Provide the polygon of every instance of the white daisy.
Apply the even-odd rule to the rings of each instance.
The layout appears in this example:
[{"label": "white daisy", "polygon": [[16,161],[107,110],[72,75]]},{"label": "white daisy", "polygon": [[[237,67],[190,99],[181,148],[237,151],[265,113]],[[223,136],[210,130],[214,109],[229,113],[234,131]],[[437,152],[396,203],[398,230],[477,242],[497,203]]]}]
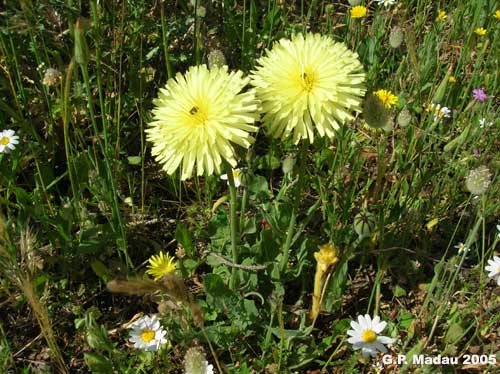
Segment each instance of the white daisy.
[{"label": "white daisy", "polygon": [[10,129],[8,129],[0,132],[0,153],[6,153],[10,151],[15,149],[15,145],[19,144],[19,136],[15,135],[15,131]]},{"label": "white daisy", "polygon": [[384,5],[386,7],[390,5],[396,4],[394,3],[397,1],[393,0],[376,0],[377,4],[380,5]]},{"label": "white daisy", "polygon": [[488,277],[492,279],[496,279],[498,285],[500,286],[500,257],[494,255],[493,259],[488,260],[488,265],[484,268],[489,272]]},{"label": "white daisy", "polygon": [[470,247],[469,249],[464,243],[461,242],[456,245],[453,247],[458,249],[458,252],[459,254],[464,252],[466,253],[470,251]]},{"label": "white daisy", "polygon": [[[237,168],[238,169],[232,169],[232,171],[235,187],[238,188],[241,184],[241,170]],[[220,179],[224,180],[228,180],[228,175],[226,174],[222,174],[220,177]],[[229,180],[227,183],[228,183],[229,186]]]},{"label": "white daisy", "polygon": [[165,344],[168,341],[165,337],[166,331],[162,329],[160,323],[155,314],[151,317],[147,316],[142,317],[131,325],[130,342],[134,343],[134,348],[149,351],[155,351],[159,349],[161,345]]},{"label": "white daisy", "polygon": [[353,330],[348,330],[347,333],[350,337],[347,341],[353,345],[353,349],[356,350],[361,348],[363,357],[376,356],[378,350],[384,353],[388,352],[385,345],[394,343],[394,339],[384,336],[379,335],[385,328],[387,324],[386,322],[381,322],[379,316],[374,316],[373,321],[367,313],[365,316],[358,316],[358,322],[352,321],[350,324]]}]

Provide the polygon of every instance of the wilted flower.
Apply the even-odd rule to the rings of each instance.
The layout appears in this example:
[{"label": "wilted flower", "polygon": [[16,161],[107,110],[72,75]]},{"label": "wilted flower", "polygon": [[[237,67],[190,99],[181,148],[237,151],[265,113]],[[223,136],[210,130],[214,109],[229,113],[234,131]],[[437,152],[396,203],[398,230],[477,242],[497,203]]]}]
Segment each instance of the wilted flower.
[{"label": "wilted flower", "polygon": [[331,266],[333,266],[337,264],[339,260],[338,251],[332,244],[328,243],[320,247],[320,250],[314,253],[314,256],[317,262],[315,275],[314,282],[314,286],[310,316],[311,320],[315,320],[318,315],[320,311],[320,305],[321,293],[322,281],[323,277]]},{"label": "wilted flower", "polygon": [[486,29],[482,27],[479,27],[474,30],[474,31],[477,35],[482,36],[486,35],[487,31]]},{"label": "wilted flower", "polygon": [[166,275],[176,270],[176,263],[173,257],[171,257],[167,252],[166,256],[162,251],[157,255],[150,256],[148,268],[145,272],[153,277],[155,281],[156,281],[162,278]]},{"label": "wilted flower", "polygon": [[379,90],[374,92],[374,93],[381,101],[386,108],[390,108],[398,103],[398,97],[391,92],[390,90],[381,89]]},{"label": "wilted flower", "polygon": [[486,101],[488,99],[488,95],[486,93],[483,89],[474,89],[473,92],[473,96],[475,100],[482,102]]},{"label": "wilted flower", "polygon": [[461,242],[456,245],[453,247],[458,249],[458,253],[466,253],[470,251],[470,249],[463,243]]},{"label": "wilted flower", "polygon": [[221,68],[213,67],[209,71],[205,65],[190,67],[185,75],[178,73],[174,79],[170,79],[164,88],[160,90],[159,97],[153,102],[157,106],[153,109],[154,119],[147,131],[147,139],[153,143],[152,154],[168,174],[172,174],[181,166],[181,181],[189,178],[193,173],[195,163],[197,167],[197,175],[220,173],[221,165],[224,159],[234,168],[237,163],[233,142],[247,149],[254,140],[248,133],[258,131],[253,124],[258,117],[258,105],[253,90],[240,93],[247,84],[250,78],[244,78],[241,71],[228,73],[227,66]]},{"label": "wilted flower", "polygon": [[293,35],[291,40],[282,39],[267,51],[267,55],[257,61],[258,66],[252,75],[252,84],[256,87],[257,97],[261,100],[264,114],[263,121],[273,136],[286,139],[293,133],[294,143],[298,143],[301,139],[306,138],[313,143],[315,130],[322,136],[332,138],[340,125],[353,118],[351,111],[360,111],[361,98],[365,92],[364,84],[365,76],[357,54],[348,50],[344,44],[335,42],[331,37],[309,33],[304,36],[300,34]]},{"label": "wilted flower", "polygon": [[19,144],[19,136],[15,135],[15,131],[10,129],[7,129],[0,132],[0,153],[6,153],[15,149],[15,145]]},{"label": "wilted flower", "polygon": [[431,104],[427,106],[426,111],[433,113],[434,117],[434,121],[438,121],[442,118],[449,118],[451,113],[450,109],[446,107],[441,107],[441,105],[432,103]]},{"label": "wilted flower", "polygon": [[145,316],[136,321],[131,325],[131,329],[129,341],[134,343],[134,348],[150,351],[155,351],[168,341],[165,337],[166,333],[161,327],[160,323],[155,315],[151,316],[153,317]]},{"label": "wilted flower", "polygon": [[213,374],[214,372],[213,365],[209,364],[206,359],[205,355],[203,351],[200,347],[193,347],[188,349],[185,355],[184,362],[185,374]]},{"label": "wilted flower", "polygon": [[62,75],[57,69],[49,68],[45,71],[44,77],[41,83],[47,86],[53,86],[57,84],[60,80],[62,76]]},{"label": "wilted flower", "polygon": [[353,7],[350,11],[351,17],[356,19],[365,17],[367,12],[367,8],[365,6],[360,5]]},{"label": "wilted flower", "polygon": [[356,350],[361,348],[363,357],[367,357],[370,356],[375,357],[378,351],[385,353],[387,352],[385,345],[394,343],[394,339],[384,336],[379,335],[385,328],[387,324],[386,322],[381,322],[379,316],[374,316],[373,321],[367,313],[365,316],[358,316],[358,322],[352,321],[350,324],[353,330],[348,330],[347,334],[351,337],[347,339],[349,343],[353,344],[353,349]]},{"label": "wilted flower", "polygon": [[[238,188],[241,184],[241,170],[239,169],[232,169],[232,171],[234,182],[235,187]],[[220,179],[228,181],[227,183],[229,186],[228,176],[227,174],[222,174],[220,177]]]},{"label": "wilted flower", "polygon": [[445,11],[443,10],[439,10],[438,13],[437,20],[440,21],[445,21],[447,19],[447,15]]},{"label": "wilted flower", "polygon": [[482,165],[470,171],[470,172],[466,179],[466,186],[468,191],[474,195],[480,195],[486,192],[491,182],[491,174],[489,170],[486,166]]},{"label": "wilted flower", "polygon": [[389,43],[392,48],[398,48],[402,43],[404,39],[404,35],[402,30],[400,27],[396,26],[391,29],[389,36]]},{"label": "wilted flower", "polygon": [[500,286],[500,257],[494,255],[493,259],[488,260],[488,265],[484,268],[489,272],[488,277],[494,280],[496,279],[498,285]]},{"label": "wilted flower", "polygon": [[384,5],[386,7],[395,3],[397,1],[393,0],[376,0],[377,4],[380,5]]}]

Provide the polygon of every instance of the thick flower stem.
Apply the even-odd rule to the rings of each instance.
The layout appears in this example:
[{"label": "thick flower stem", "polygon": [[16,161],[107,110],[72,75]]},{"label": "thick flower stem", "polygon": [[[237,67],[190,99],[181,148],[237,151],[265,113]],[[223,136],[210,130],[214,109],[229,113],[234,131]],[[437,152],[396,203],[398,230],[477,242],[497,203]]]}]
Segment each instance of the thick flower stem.
[{"label": "thick flower stem", "polygon": [[[231,241],[231,247],[232,257],[233,263],[238,264],[239,262],[238,237],[238,223],[236,215],[237,201],[236,187],[235,186],[233,172],[231,166],[226,162],[226,171],[228,178],[230,197],[230,219]],[[230,283],[230,288],[234,290],[236,288],[238,279],[238,269],[233,266]]]},{"label": "thick flower stem", "polygon": [[292,210],[290,218],[289,225],[287,230],[287,234],[283,248],[281,261],[280,266],[280,276],[285,272],[288,262],[289,256],[289,252],[294,234],[294,229],[296,221],[296,217],[301,194],[304,175],[306,164],[305,160],[307,147],[307,142],[303,140],[301,147],[299,157],[299,165],[298,182],[295,191]]}]

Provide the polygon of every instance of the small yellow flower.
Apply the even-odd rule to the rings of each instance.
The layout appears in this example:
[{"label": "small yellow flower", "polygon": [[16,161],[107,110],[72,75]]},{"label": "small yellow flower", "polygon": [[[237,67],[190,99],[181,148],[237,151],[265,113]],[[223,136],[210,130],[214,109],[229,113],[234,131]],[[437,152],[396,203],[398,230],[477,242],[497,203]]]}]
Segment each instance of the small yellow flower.
[{"label": "small yellow flower", "polygon": [[456,83],[456,78],[454,76],[450,76],[448,80],[448,82],[453,84]]},{"label": "small yellow flower", "polygon": [[166,275],[176,270],[176,263],[173,258],[167,252],[166,256],[162,251],[158,255],[154,255],[148,260],[149,264],[146,273],[154,277],[155,282],[156,281],[162,278]]},{"label": "small yellow flower", "polygon": [[474,32],[478,35],[481,36],[482,36],[486,35],[487,31],[487,30],[482,27],[478,27],[480,28],[476,28]]},{"label": "small yellow flower", "polygon": [[494,18],[497,18],[495,19],[500,20],[500,9],[498,9],[494,14]]},{"label": "small yellow flower", "polygon": [[388,90],[381,89],[373,93],[382,101],[382,102],[386,108],[390,108],[398,103],[398,97],[396,96],[389,90]]},{"label": "small yellow flower", "polygon": [[439,10],[438,13],[437,20],[440,21],[445,21],[447,19],[447,15],[445,11],[441,10]]},{"label": "small yellow flower", "polygon": [[367,13],[367,9],[365,6],[360,5],[353,7],[350,11],[351,17],[356,19],[365,17]]}]

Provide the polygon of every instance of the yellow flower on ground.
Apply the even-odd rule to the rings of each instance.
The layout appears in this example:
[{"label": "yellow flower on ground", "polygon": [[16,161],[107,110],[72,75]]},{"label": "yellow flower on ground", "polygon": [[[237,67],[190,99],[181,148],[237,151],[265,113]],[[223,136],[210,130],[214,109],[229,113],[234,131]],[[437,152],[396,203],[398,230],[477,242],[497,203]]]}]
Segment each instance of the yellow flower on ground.
[{"label": "yellow flower on ground", "polygon": [[441,10],[439,10],[438,13],[437,20],[440,21],[445,21],[447,19],[447,15],[445,11]]},{"label": "yellow flower on ground", "polygon": [[360,5],[353,7],[350,11],[351,17],[356,19],[365,17],[367,13],[367,9],[365,6]]},{"label": "yellow flower on ground", "polygon": [[454,76],[450,76],[448,80],[448,82],[453,84],[456,83],[456,78]]},{"label": "yellow flower on ground", "polygon": [[322,136],[333,137],[340,125],[353,118],[351,111],[361,111],[360,105],[365,91],[364,84],[365,76],[357,54],[351,51],[343,44],[334,41],[331,37],[309,33],[304,36],[300,34],[293,35],[291,40],[282,39],[266,52],[266,56],[260,58],[257,62],[257,68],[251,75],[252,83],[256,88],[257,98],[261,100],[264,114],[263,121],[273,136],[285,139],[293,134],[293,140],[296,145],[301,139],[306,138],[313,143],[315,130]]},{"label": "yellow flower on ground", "polygon": [[153,143],[152,154],[168,174],[172,174],[181,166],[181,181],[191,177],[196,163],[198,175],[220,173],[221,165],[224,159],[234,168],[237,164],[233,143],[248,148],[254,140],[249,133],[257,131],[257,127],[253,125],[258,116],[259,103],[255,98],[255,91],[251,90],[241,93],[242,89],[248,84],[250,78],[244,78],[241,71],[228,73],[227,66],[208,68],[204,65],[189,68],[185,75],[178,73],[174,79],[170,79],[164,88],[160,89],[159,96],[154,102],[155,106],[153,110],[154,119],[147,131],[147,140]]},{"label": "yellow flower on ground", "polygon": [[494,14],[494,18],[498,19],[499,21],[500,19],[500,9],[496,10]]},{"label": "yellow flower on ground", "polygon": [[176,263],[173,258],[167,252],[166,256],[162,251],[158,255],[154,255],[148,260],[149,264],[146,273],[154,277],[155,282],[156,281],[162,278],[166,275],[176,270]]},{"label": "yellow flower on ground", "polygon": [[390,90],[381,89],[379,90],[374,92],[374,93],[382,102],[386,108],[390,108],[398,103],[398,97],[393,94]]},{"label": "yellow flower on ground", "polygon": [[478,27],[480,28],[476,28],[474,32],[478,35],[481,36],[482,36],[486,35],[487,31],[487,30],[482,27]]}]

